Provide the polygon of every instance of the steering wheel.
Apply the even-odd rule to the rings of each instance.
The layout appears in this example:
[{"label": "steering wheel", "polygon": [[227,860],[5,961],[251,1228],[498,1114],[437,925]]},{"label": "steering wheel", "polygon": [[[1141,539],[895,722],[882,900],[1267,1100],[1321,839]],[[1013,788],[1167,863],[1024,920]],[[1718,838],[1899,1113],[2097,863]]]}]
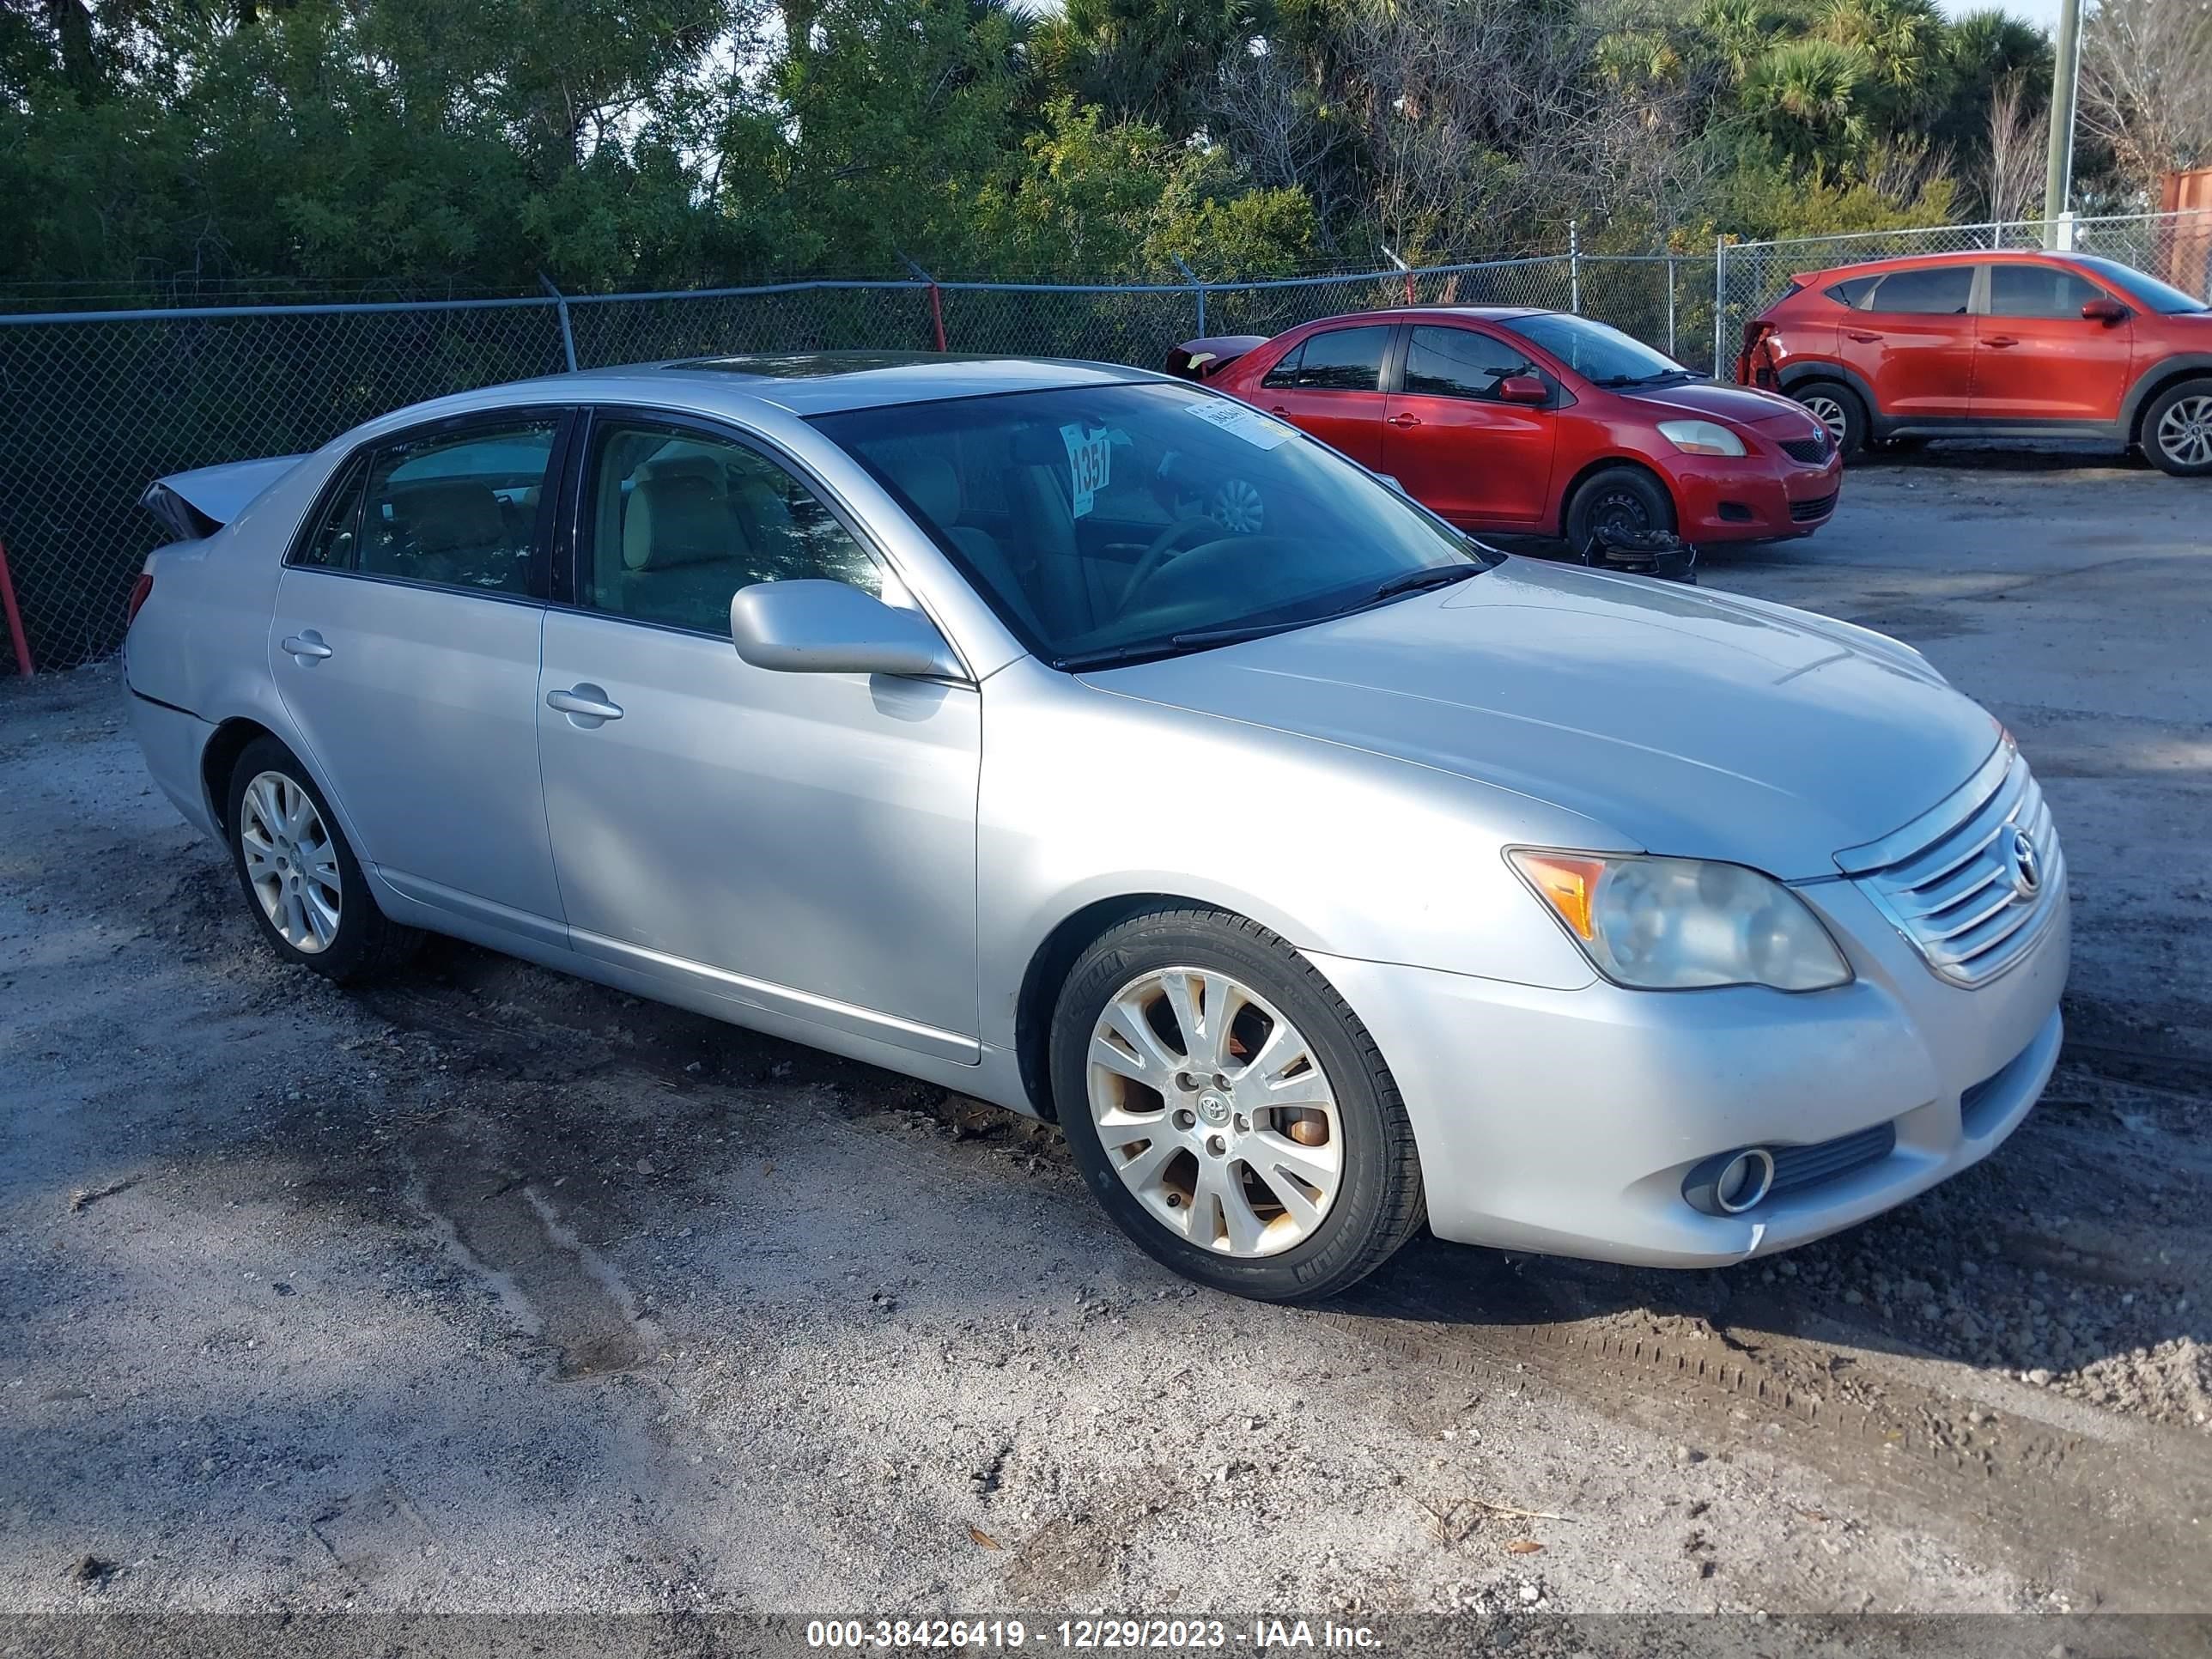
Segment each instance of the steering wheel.
[{"label": "steering wheel", "polygon": [[1182,550],[1182,543],[1201,532],[1206,540],[1219,540],[1224,533],[1221,522],[1209,516],[1200,515],[1180,518],[1158,534],[1142,554],[1123,590],[1121,604],[1125,611],[1133,599],[1167,562]]}]

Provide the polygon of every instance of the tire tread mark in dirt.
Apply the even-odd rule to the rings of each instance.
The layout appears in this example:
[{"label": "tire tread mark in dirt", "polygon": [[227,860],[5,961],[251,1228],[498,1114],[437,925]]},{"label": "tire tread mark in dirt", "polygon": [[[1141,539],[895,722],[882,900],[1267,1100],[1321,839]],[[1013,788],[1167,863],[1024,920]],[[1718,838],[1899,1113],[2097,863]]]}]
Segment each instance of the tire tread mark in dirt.
[{"label": "tire tread mark in dirt", "polygon": [[[1531,1376],[1560,1393],[1674,1434],[1708,1436],[1807,1465],[1844,1485],[1918,1506],[1937,1518],[1962,1512],[1981,1528],[2000,1520],[2023,1573],[2043,1578],[2069,1559],[2087,1594],[2136,1608],[2190,1610],[2201,1601],[2202,1544],[2170,1524],[2170,1516],[2212,1508],[2212,1456],[2181,1431],[2133,1425],[2122,1438],[2163,1442],[2152,1460],[2166,1492],[2147,1494],[2142,1445],[2118,1447],[2043,1426],[2006,1412],[2006,1431],[1992,1445],[1960,1448],[1929,1431],[1960,1410],[1960,1402],[1885,1375],[1880,1408],[1797,1389],[1741,1346],[1722,1358],[1692,1352],[1691,1344],[1588,1328],[1587,1322],[1442,1323],[1414,1275],[1402,1284],[1354,1291],[1358,1310],[1322,1310],[1317,1317],[1406,1362],[1458,1377],[1492,1372]],[[1771,1443],[1755,1438],[1718,1407],[1801,1431]],[[1811,1345],[1762,1335],[1761,1344],[1778,1352],[1801,1349],[1816,1367],[1822,1352]]]}]

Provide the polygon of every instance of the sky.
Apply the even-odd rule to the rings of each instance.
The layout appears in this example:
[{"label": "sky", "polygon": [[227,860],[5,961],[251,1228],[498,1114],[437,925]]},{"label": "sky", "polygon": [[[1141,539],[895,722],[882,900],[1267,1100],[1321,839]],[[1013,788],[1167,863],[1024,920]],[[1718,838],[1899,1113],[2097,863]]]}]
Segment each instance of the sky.
[{"label": "sky", "polygon": [[[2001,0],[2004,9],[2033,22],[2055,28],[2059,11],[2059,0]],[[1992,0],[1942,0],[1942,8],[1947,14],[1954,17],[1970,11],[1984,9]]]}]

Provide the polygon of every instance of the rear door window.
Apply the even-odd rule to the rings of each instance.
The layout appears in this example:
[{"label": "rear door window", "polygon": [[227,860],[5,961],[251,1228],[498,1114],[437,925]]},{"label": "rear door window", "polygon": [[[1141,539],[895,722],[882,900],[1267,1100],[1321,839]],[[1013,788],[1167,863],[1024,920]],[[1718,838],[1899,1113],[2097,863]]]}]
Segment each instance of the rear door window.
[{"label": "rear door window", "polygon": [[368,465],[366,500],[352,567],[361,574],[472,591],[522,595],[531,592],[531,566],[557,419],[552,415],[478,426],[386,444],[376,451]]},{"label": "rear door window", "polygon": [[1993,264],[1990,269],[1989,314],[2001,317],[2080,319],[2083,305],[2103,296],[2103,291],[2077,274],[2055,266],[2021,263]]},{"label": "rear door window", "polygon": [[1298,390],[1378,391],[1384,356],[1392,329],[1389,325],[1336,329],[1312,336],[1304,343],[1294,384]]},{"label": "rear door window", "polygon": [[1284,390],[1293,387],[1297,384],[1297,373],[1306,343],[1301,342],[1291,349],[1263,377],[1262,386]]},{"label": "rear door window", "polygon": [[1881,278],[1877,276],[1863,276],[1846,279],[1829,285],[1822,292],[1838,303],[1855,309],[1866,309],[1869,300]]},{"label": "rear door window", "polygon": [[1881,278],[1867,307],[1873,312],[1902,314],[1966,314],[1971,301],[1975,267],[1966,264],[1954,264],[1892,272]]},{"label": "rear door window", "polygon": [[367,458],[357,456],[343,468],[343,477],[308,532],[295,549],[289,562],[295,566],[348,571],[353,568],[360,527],[368,468]]}]

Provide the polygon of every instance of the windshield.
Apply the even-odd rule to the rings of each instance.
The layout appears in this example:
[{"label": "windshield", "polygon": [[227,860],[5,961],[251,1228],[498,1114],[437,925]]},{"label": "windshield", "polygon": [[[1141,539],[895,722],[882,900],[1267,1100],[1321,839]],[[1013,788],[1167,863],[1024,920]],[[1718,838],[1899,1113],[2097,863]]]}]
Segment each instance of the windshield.
[{"label": "windshield", "polygon": [[1612,386],[1656,382],[1662,380],[1700,378],[1670,358],[1610,325],[1571,314],[1551,313],[1508,319],[1500,324],[1555,357],[1598,386]]},{"label": "windshield", "polygon": [[2118,287],[2148,309],[2162,314],[2179,314],[2207,311],[2206,304],[2180,289],[2124,264],[2102,257],[2081,256],[2077,262]]},{"label": "windshield", "polygon": [[1488,568],[1477,546],[1367,472],[1287,425],[1236,401],[1182,386],[1129,383],[870,408],[817,417],[813,423],[890,489],[1030,650],[1064,669],[1200,649],[1331,617]]}]

